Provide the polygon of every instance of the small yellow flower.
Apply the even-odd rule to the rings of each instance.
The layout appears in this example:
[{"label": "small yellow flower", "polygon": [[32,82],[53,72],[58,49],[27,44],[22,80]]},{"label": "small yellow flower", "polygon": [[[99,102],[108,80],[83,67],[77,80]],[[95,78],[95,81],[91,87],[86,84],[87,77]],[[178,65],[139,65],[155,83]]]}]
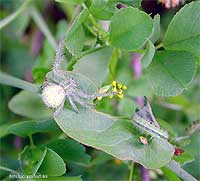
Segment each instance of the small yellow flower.
[{"label": "small yellow flower", "polygon": [[121,83],[117,83],[117,88],[120,89],[122,88],[122,84]]},{"label": "small yellow flower", "polygon": [[112,84],[113,87],[116,87],[116,81],[113,81]]},{"label": "small yellow flower", "polygon": [[123,94],[118,94],[116,95],[120,98],[123,98]]},{"label": "small yellow flower", "polygon": [[115,86],[113,89],[113,92],[118,92],[117,88]]},{"label": "small yellow flower", "polygon": [[127,90],[127,86],[125,85],[123,85],[122,88],[123,90]]}]

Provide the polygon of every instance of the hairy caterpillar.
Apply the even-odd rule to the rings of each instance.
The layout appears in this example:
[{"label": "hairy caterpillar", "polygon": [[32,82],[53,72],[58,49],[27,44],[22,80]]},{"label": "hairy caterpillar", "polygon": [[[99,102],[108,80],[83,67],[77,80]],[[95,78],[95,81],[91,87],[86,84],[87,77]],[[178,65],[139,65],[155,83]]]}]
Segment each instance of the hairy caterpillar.
[{"label": "hairy caterpillar", "polygon": [[160,128],[152,112],[149,102],[147,101],[146,105],[143,108],[136,112],[134,116],[133,117],[133,123],[135,127],[141,131],[154,137],[156,137],[168,139],[168,132]]}]

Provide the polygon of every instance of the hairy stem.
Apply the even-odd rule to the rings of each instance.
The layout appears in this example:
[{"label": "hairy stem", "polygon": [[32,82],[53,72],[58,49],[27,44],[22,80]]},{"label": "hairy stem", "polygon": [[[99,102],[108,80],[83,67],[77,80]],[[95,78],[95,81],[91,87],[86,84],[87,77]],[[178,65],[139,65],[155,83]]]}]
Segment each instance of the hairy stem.
[{"label": "hairy stem", "polygon": [[35,147],[33,140],[33,139],[32,135],[29,135],[30,146],[33,148],[34,147]]}]

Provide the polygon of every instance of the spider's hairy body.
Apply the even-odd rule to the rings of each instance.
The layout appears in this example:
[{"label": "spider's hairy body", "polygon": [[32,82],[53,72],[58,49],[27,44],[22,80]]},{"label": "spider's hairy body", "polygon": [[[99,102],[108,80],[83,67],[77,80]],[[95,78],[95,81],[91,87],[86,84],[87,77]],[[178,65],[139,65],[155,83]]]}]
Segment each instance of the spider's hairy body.
[{"label": "spider's hairy body", "polygon": [[55,109],[59,107],[65,98],[65,92],[62,86],[54,84],[48,84],[43,87],[42,93],[41,95],[42,99],[47,107]]}]

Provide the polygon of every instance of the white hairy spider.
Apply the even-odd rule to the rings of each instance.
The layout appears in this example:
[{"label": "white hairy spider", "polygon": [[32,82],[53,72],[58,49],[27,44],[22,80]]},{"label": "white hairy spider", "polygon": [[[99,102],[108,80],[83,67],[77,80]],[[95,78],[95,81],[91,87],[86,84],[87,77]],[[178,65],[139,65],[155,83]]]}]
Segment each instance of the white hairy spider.
[{"label": "white hairy spider", "polygon": [[62,61],[63,57],[64,41],[61,41],[58,47],[56,52],[56,56],[52,71],[48,73],[47,72],[46,79],[41,87],[41,97],[46,106],[50,108],[55,109],[54,115],[57,115],[63,109],[66,98],[69,102],[74,111],[77,113],[79,112],[77,107],[75,103],[77,103],[82,106],[86,108],[90,108],[95,105],[91,102],[96,98],[99,97],[103,97],[117,94],[117,92],[103,93],[95,93],[93,94],[83,91],[80,87],[77,82],[72,75],[67,72],[60,69],[60,65]]}]

